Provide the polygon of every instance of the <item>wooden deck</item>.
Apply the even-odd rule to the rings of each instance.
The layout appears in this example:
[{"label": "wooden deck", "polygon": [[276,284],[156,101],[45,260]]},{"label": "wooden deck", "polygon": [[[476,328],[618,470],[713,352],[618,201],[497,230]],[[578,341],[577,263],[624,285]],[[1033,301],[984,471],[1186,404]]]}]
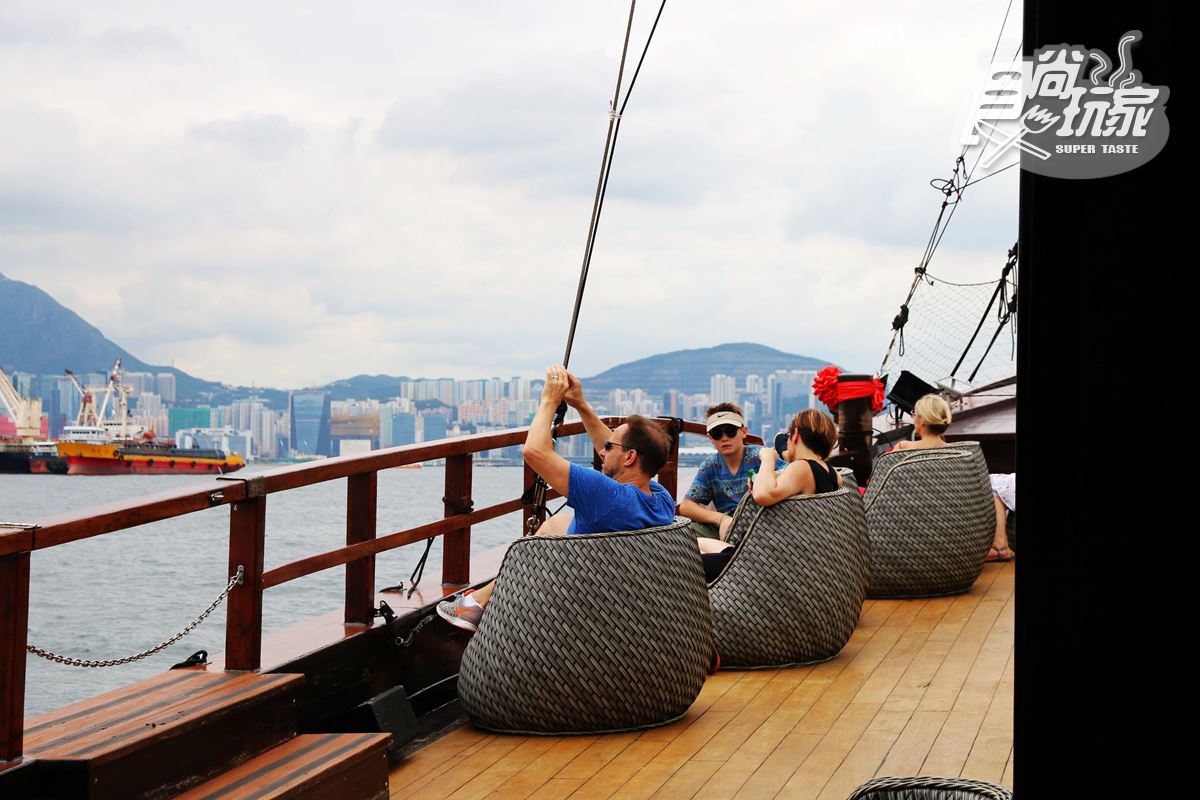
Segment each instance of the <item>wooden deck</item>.
[{"label": "wooden deck", "polygon": [[1013,786],[1014,594],[1015,566],[989,563],[969,594],[924,600],[867,600],[859,626],[846,647],[832,662],[801,668],[760,671],[722,671],[711,677],[685,718],[669,726],[638,733],[569,737],[531,737],[488,734],[468,724],[413,754],[391,771],[390,792],[395,799],[419,793],[423,800],[497,797],[510,798],[845,798],[857,785],[875,776],[920,774],[970,777]]}]

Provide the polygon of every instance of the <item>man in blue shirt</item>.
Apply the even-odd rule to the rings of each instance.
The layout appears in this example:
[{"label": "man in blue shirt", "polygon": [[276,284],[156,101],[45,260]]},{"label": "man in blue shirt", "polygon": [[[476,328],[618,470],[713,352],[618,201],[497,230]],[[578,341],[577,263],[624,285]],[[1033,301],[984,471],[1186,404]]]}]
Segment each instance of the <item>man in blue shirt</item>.
[{"label": "man in blue shirt", "polygon": [[[575,514],[569,525],[563,515],[550,516],[537,531],[538,535],[582,534],[640,529],[670,524],[674,517],[674,500],[664,487],[651,479],[665,465],[671,449],[668,434],[653,421],[636,415],[614,430],[608,429],[585,401],[579,381],[560,364],[548,368],[546,381],[523,451],[525,462],[568,502]],[[563,401],[577,410],[602,463],[600,473],[571,463],[554,451],[551,424],[558,405]],[[494,581],[480,589],[439,603],[436,612],[450,623],[469,630],[475,630],[494,587]]]},{"label": "man in blue shirt", "polygon": [[[730,515],[749,489],[751,475],[759,466],[759,445],[745,446],[745,439],[748,433],[742,409],[733,403],[724,402],[708,407],[706,415],[706,425],[710,439],[717,450],[703,461],[689,490],[679,506],[679,513],[693,520],[692,528],[698,537],[724,539],[732,520]],[[782,468],[786,464],[777,461],[776,468]]]}]

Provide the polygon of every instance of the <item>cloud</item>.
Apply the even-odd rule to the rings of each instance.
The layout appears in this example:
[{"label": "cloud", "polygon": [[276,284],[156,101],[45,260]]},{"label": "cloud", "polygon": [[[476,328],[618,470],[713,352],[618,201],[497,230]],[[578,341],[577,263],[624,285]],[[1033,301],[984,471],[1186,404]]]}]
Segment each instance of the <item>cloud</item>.
[{"label": "cloud", "polygon": [[194,140],[216,142],[229,145],[256,159],[267,159],[279,157],[291,149],[303,143],[307,138],[307,132],[304,126],[293,122],[283,115],[246,113],[234,119],[215,120],[194,125],[188,131],[188,136]]},{"label": "cloud", "polygon": [[[358,373],[471,376],[534,374],[562,356],[601,156],[625,9],[540,2],[452,7],[364,2],[345,10],[213,1],[204,10],[130,2],[73,6],[68,14],[40,4],[5,4],[0,15],[0,270],[48,291],[139,357],[231,383],[302,387]],[[952,168],[960,111],[988,54],[1002,10],[929,0],[914,7],[874,9],[870,26],[835,9],[705,3],[666,12],[624,117],[571,363],[586,375],[654,352],[749,340],[863,369],[875,368],[942,199],[927,183]],[[971,188],[939,249],[932,271],[967,280],[991,279],[1016,235],[1016,169]],[[626,87],[653,14],[645,11],[635,22]]]},{"label": "cloud", "polygon": [[162,26],[149,25],[138,27],[115,27],[106,29],[95,35],[88,37],[88,42],[96,49],[108,53],[124,55],[182,56],[188,54],[188,48],[183,38],[174,32]]}]

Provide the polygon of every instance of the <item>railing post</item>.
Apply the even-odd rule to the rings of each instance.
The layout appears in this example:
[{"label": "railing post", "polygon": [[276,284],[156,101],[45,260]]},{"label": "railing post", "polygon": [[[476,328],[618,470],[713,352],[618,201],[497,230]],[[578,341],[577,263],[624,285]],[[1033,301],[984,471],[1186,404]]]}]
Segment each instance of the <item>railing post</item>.
[{"label": "railing post", "polygon": [[225,665],[227,670],[254,670],[260,668],[262,632],[262,580],[264,561],[265,529],[265,494],[232,504],[230,518],[229,575],[235,574],[239,565],[244,567],[243,583],[233,589],[228,596]]},{"label": "railing post", "polygon": [[672,498],[676,498],[678,471],[679,441],[682,435],[681,431],[671,438],[671,447],[668,459],[658,474],[657,481],[665,488]]},{"label": "railing post", "polygon": [[[472,505],[472,476],[473,454],[466,454],[447,457],[445,471],[445,517],[455,516],[458,512],[454,509],[466,509]],[[470,526],[461,530],[448,533],[443,536],[443,555],[442,584],[463,585],[470,583]]]},{"label": "railing post", "polygon": [[23,743],[23,721],[28,613],[30,552],[19,552],[0,557],[0,762],[18,760],[22,757]]},{"label": "railing post", "polygon": [[[370,472],[348,476],[347,492],[346,544],[350,545],[376,539],[377,483],[377,472]],[[371,625],[374,614],[375,556],[371,555],[346,564],[345,605],[345,623]]]}]

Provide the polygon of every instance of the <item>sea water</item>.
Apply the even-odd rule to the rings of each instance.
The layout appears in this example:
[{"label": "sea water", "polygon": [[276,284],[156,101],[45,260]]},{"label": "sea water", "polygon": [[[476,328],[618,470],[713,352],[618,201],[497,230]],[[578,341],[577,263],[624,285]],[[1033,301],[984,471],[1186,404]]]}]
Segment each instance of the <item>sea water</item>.
[{"label": "sea water", "polygon": [[[39,551],[31,556],[29,643],[69,657],[97,660],[120,658],[152,647],[191,623],[221,592],[227,583],[229,506],[220,507]],[[221,606],[198,628],[175,645],[132,664],[103,668],[70,667],[30,655],[27,659],[25,715],[38,714],[161,672],[203,648],[213,655],[224,650],[225,607]],[[0,521],[35,523],[57,514],[164,491],[213,483],[193,476],[151,475],[77,476],[0,474]],[[345,546],[346,479],[269,495],[267,499],[265,569]],[[382,470],[378,477],[377,535],[382,536],[443,518],[444,471],[441,467]],[[263,626],[266,634],[343,607],[345,567],[335,567],[264,591]],[[515,499],[522,493],[522,467],[475,467],[472,483],[475,508]],[[424,549],[423,541],[376,556],[376,589],[407,581]],[[520,535],[520,515],[516,513],[473,526],[470,547],[474,555],[509,541]],[[425,575],[440,575],[443,544],[435,539],[426,564]],[[690,484],[696,468],[681,468],[678,481],[680,497]],[[270,467],[250,466],[236,475],[242,477]]]}]

